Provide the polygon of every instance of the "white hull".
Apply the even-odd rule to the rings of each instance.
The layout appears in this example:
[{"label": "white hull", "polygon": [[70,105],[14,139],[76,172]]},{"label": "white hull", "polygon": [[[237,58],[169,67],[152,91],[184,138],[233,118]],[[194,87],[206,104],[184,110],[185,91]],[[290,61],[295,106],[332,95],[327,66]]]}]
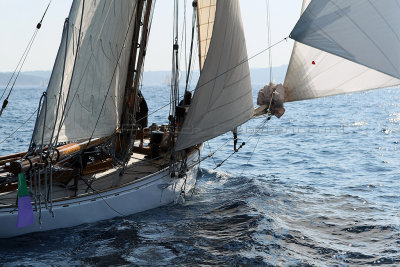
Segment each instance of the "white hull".
[{"label": "white hull", "polygon": [[18,211],[11,209],[0,209],[0,238],[6,238],[34,232],[45,231],[60,228],[65,228],[112,218],[120,216],[126,216],[172,203],[180,198],[183,190],[186,195],[191,193],[194,188],[196,182],[199,165],[200,153],[195,152],[188,157],[187,166],[190,166],[184,178],[171,178],[169,172],[169,167],[135,181],[131,184],[127,185],[101,193],[96,193],[89,195],[63,201],[58,201],[53,203],[54,218],[48,210],[43,207],[41,218],[42,224],[39,223],[39,213],[35,211],[35,217],[34,224],[30,226],[17,229],[16,226]]}]

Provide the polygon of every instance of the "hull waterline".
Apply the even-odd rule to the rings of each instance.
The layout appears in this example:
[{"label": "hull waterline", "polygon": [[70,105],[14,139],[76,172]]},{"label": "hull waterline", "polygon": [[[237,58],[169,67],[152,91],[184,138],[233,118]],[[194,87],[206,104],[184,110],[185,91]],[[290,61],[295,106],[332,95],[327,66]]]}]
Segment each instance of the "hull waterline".
[{"label": "hull waterline", "polygon": [[41,217],[39,211],[34,213],[35,219],[33,225],[22,228],[16,228],[18,212],[14,209],[6,208],[0,210],[0,238],[7,238],[34,232],[45,231],[61,228],[71,227],[86,223],[90,223],[122,216],[126,216],[172,203],[191,193],[194,188],[196,182],[199,166],[200,152],[194,152],[188,157],[187,164],[188,168],[186,174],[181,178],[171,178],[169,167],[160,171],[144,177],[126,185],[107,191],[55,202],[53,204],[53,212],[54,216],[46,209],[42,207]]}]

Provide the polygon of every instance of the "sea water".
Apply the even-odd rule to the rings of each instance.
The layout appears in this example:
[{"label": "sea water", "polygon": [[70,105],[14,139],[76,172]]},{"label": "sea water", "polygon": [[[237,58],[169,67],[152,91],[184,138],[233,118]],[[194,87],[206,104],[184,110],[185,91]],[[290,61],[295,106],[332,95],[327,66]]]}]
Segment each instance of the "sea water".
[{"label": "sea water", "polygon": [[[72,265],[131,266],[194,266],[201,265],[256,266],[308,265],[316,266],[379,265],[400,265],[400,89],[383,89],[370,92],[359,93],[285,104],[286,114],[280,119],[273,118],[265,124],[265,117],[252,120],[239,129],[239,143],[246,143],[240,151],[232,156],[219,168],[214,167],[233,153],[232,133],[228,133],[205,143],[203,156],[228,142],[214,157],[202,162],[196,190],[184,204],[173,204],[134,215],[71,228],[33,234],[0,241],[0,266],[68,266]],[[29,116],[36,110],[43,88],[17,88],[10,98],[10,103],[0,120],[0,142],[26,121],[19,131],[0,145],[0,155],[24,151],[29,143],[35,115],[28,121]],[[169,87],[143,87],[142,91],[152,111],[169,102]],[[168,109],[152,114],[149,122],[156,121],[160,124],[167,122]],[[260,86],[254,85],[255,94]]]}]

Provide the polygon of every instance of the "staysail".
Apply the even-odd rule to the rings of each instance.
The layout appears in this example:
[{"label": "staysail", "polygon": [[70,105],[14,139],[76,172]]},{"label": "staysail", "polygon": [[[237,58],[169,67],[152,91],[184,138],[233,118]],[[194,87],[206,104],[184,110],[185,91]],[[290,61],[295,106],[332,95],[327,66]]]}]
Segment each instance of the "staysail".
[{"label": "staysail", "polygon": [[214,20],[215,22],[216,4],[217,0],[198,0],[197,4],[198,18],[199,49],[200,69],[203,69],[204,64],[208,51],[213,32]]},{"label": "staysail", "polygon": [[232,130],[236,127],[244,123],[253,116],[253,108],[252,95],[249,66],[247,62],[247,53],[240,9],[238,0],[217,0],[216,5],[215,24],[214,22],[213,32],[203,70],[202,70],[190,108],[179,135],[175,148],[176,151],[180,150],[213,138],[224,133]]},{"label": "staysail", "polygon": [[[135,20],[137,1],[91,0],[74,0],[69,16],[65,23],[61,42],[47,91],[47,105],[44,106],[36,124],[33,140],[37,143],[41,143],[42,137],[45,144],[56,140],[59,142],[80,140],[92,137],[102,137],[111,135],[119,127],[126,80],[133,29]],[[47,112],[43,112],[47,107]]]},{"label": "staysail", "polygon": [[400,60],[400,21],[398,17],[400,6],[396,0],[379,1],[349,0],[319,1],[304,0],[303,5],[303,14],[290,36],[299,42],[295,43],[285,81],[286,92],[285,101],[294,101],[367,90],[395,86],[400,84],[399,76]]}]

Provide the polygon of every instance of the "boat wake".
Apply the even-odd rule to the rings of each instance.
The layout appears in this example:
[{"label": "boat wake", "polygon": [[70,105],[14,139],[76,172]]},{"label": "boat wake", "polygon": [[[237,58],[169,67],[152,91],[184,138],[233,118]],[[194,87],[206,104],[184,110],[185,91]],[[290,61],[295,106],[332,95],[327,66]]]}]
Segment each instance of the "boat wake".
[{"label": "boat wake", "polygon": [[[1,252],[0,261],[3,265],[31,264],[35,263],[57,265],[199,265],[249,265],[254,266],[311,264],[309,265],[372,264],[399,264],[400,228],[384,219],[376,220],[379,209],[350,194],[337,195],[317,192],[313,186],[292,184],[290,180],[275,176],[237,177],[224,172],[219,172],[202,169],[195,192],[190,200],[184,204],[167,206],[128,217],[114,219],[72,228],[33,234],[0,241]],[[355,217],[354,208],[359,216]]]}]

